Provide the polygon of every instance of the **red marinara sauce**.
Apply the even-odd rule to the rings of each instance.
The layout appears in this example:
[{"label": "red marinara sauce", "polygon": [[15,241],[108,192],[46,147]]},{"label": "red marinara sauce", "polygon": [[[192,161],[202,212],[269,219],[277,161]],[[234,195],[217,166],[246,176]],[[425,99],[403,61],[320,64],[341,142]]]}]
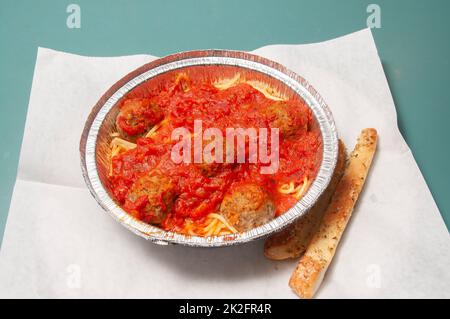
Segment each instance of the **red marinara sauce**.
[{"label": "red marinara sauce", "polygon": [[[249,181],[258,184],[267,192],[275,207],[277,216],[285,212],[297,202],[296,197],[278,192],[280,185],[292,182],[299,183],[306,177],[311,181],[315,178],[320,162],[321,139],[317,130],[312,130],[313,122],[311,111],[300,98],[293,98],[286,101],[276,101],[267,97],[258,90],[246,83],[240,83],[225,89],[215,88],[213,81],[187,73],[178,73],[166,77],[156,85],[151,83],[145,83],[124,97],[120,105],[121,112],[118,117],[116,125],[125,138],[136,143],[136,147],[112,157],[111,161],[110,188],[116,201],[131,215],[148,223],[156,224],[166,230],[180,231],[187,220],[200,223],[210,213],[217,212],[224,197],[236,185]],[[171,140],[171,133],[175,128],[183,127],[193,133],[195,120],[201,120],[203,132],[209,128],[216,128],[225,134],[227,128],[279,129],[279,169],[273,174],[261,174],[261,167],[266,165],[259,160],[255,163],[184,163],[175,164],[171,157],[171,149],[180,140]],[[148,138],[144,135],[156,124],[161,127]],[[130,107],[133,103],[137,104],[137,108]],[[224,143],[224,154],[228,151]],[[204,148],[208,141],[203,141]]]}]

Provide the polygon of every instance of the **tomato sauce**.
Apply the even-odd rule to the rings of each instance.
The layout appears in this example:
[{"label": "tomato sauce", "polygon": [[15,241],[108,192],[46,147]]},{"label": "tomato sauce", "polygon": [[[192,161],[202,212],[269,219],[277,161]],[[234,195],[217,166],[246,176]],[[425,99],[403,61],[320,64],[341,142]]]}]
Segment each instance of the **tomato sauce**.
[{"label": "tomato sauce", "polygon": [[[226,193],[233,189],[233,185],[248,181],[261,185],[266,191],[276,207],[276,215],[282,214],[298,201],[292,196],[278,192],[280,184],[292,182],[300,183],[306,177],[311,181],[315,178],[320,162],[321,139],[317,131],[310,129],[313,125],[313,118],[310,110],[300,98],[283,101],[274,101],[247,83],[240,83],[226,89],[217,89],[212,81],[204,80],[188,73],[179,73],[167,78],[156,87],[145,83],[128,94],[120,103],[121,112],[117,119],[117,125],[127,137],[138,146],[117,155],[111,159],[112,171],[109,178],[110,188],[116,201],[130,214],[152,224],[152,218],[146,218],[143,212],[145,206],[149,204],[147,197],[133,194],[136,181],[150,172],[158,171],[156,178],[162,179],[162,184],[168,184],[155,195],[155,205],[167,212],[159,226],[167,230],[178,230],[182,228],[187,219],[194,221],[201,221],[210,213],[217,211]],[[176,127],[184,127],[193,132],[195,120],[201,120],[203,129],[217,128],[223,132],[228,128],[279,128],[279,169],[273,174],[261,174],[260,167],[266,165],[259,161],[255,163],[174,163],[171,157],[171,150],[178,140],[172,142],[171,133]],[[157,122],[163,123],[157,131],[148,138],[144,134]],[[129,107],[133,101],[141,104],[135,109]]]}]

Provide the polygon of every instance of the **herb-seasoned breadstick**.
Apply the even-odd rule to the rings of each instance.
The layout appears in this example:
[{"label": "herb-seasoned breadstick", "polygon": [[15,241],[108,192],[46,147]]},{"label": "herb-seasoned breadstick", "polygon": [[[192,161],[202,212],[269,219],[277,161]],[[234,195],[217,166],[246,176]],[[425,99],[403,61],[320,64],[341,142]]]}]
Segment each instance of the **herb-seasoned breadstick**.
[{"label": "herb-seasoned breadstick", "polygon": [[326,208],[329,204],[332,196],[340,179],[344,171],[347,158],[347,154],[345,146],[343,142],[339,139],[339,151],[337,163],[333,176],[328,187],[308,213],[286,229],[269,237],[265,242],[264,249],[264,253],[267,258],[275,260],[281,260],[300,257],[306,249],[312,237],[317,230],[319,226]]},{"label": "herb-seasoned breadstick", "polygon": [[370,128],[362,130],[356,145],[349,159],[348,165],[340,181],[332,198],[332,200],[325,213],[318,231],[313,237],[304,254],[301,258],[289,281],[290,286],[301,298],[311,298],[317,290],[326,271],[335,253],[337,246],[351,215],[357,199],[361,191],[371,164],[376,147],[377,139],[377,133],[375,129]]}]

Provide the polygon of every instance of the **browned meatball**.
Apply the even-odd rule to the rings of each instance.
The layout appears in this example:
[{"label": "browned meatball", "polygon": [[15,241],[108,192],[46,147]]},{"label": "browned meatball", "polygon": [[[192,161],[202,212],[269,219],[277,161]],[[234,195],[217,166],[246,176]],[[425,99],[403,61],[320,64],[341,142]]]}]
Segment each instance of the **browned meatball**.
[{"label": "browned meatball", "polygon": [[120,111],[116,119],[116,125],[117,129],[122,136],[129,138],[140,136],[149,130],[149,129],[162,120],[164,115],[162,109],[155,103],[149,99],[145,98],[134,98],[132,99],[128,99],[123,102],[121,106]]},{"label": "browned meatball", "polygon": [[238,231],[246,231],[264,224],[274,218],[275,214],[275,208],[273,203],[270,199],[265,191],[258,185],[251,183],[246,183],[236,187],[224,197],[220,207],[220,212]]},{"label": "browned meatball", "polygon": [[134,182],[128,194],[128,199],[134,203],[139,198],[145,195],[148,199],[148,201],[143,209],[140,213],[140,219],[151,224],[160,224],[165,218],[168,212],[172,209],[175,199],[174,185],[169,178],[163,175],[162,173],[153,171],[141,177]]},{"label": "browned meatball", "polygon": [[279,130],[280,136],[285,137],[285,138],[294,135],[298,130],[302,129],[306,130],[307,126],[307,116],[302,112],[298,109],[291,107],[284,102],[275,102],[267,107],[264,111],[264,114],[268,121],[271,128],[278,128]]},{"label": "browned meatball", "polygon": [[[222,146],[221,151],[222,156],[218,158],[218,163],[216,160],[215,154],[218,153],[210,154],[212,155],[208,160],[210,163],[207,162],[207,154],[206,156],[203,150],[203,162],[196,165],[200,170],[203,176],[210,177],[215,176],[221,172],[225,169],[236,166],[235,163],[226,163],[228,153],[234,151],[236,157],[236,150],[233,150],[234,145],[227,145],[225,138],[222,142]],[[203,143],[203,149],[213,141],[210,139],[205,139]],[[215,152],[219,150],[215,149]]]}]

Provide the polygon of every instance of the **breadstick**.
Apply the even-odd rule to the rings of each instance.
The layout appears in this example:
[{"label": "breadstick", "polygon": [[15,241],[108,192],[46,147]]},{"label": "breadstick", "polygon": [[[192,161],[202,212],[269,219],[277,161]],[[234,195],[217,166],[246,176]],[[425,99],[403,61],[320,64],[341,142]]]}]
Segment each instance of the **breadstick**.
[{"label": "breadstick", "polygon": [[332,200],[325,213],[318,231],[313,237],[305,253],[301,258],[289,281],[290,286],[301,298],[312,298],[318,288],[327,269],[334,255],[340,239],[351,216],[354,206],[361,191],[371,164],[376,147],[377,139],[377,134],[376,130],[371,128],[362,130],[356,145],[349,159],[348,165],[340,181],[332,198]]},{"label": "breadstick", "polygon": [[284,230],[269,237],[265,242],[264,249],[264,253],[267,258],[274,260],[281,260],[300,257],[306,249],[312,237],[317,230],[326,208],[330,202],[331,198],[344,171],[347,158],[347,154],[345,146],[343,142],[339,139],[339,150],[337,164],[332,178],[326,190],[307,214],[298,220],[292,225],[288,227]]}]

